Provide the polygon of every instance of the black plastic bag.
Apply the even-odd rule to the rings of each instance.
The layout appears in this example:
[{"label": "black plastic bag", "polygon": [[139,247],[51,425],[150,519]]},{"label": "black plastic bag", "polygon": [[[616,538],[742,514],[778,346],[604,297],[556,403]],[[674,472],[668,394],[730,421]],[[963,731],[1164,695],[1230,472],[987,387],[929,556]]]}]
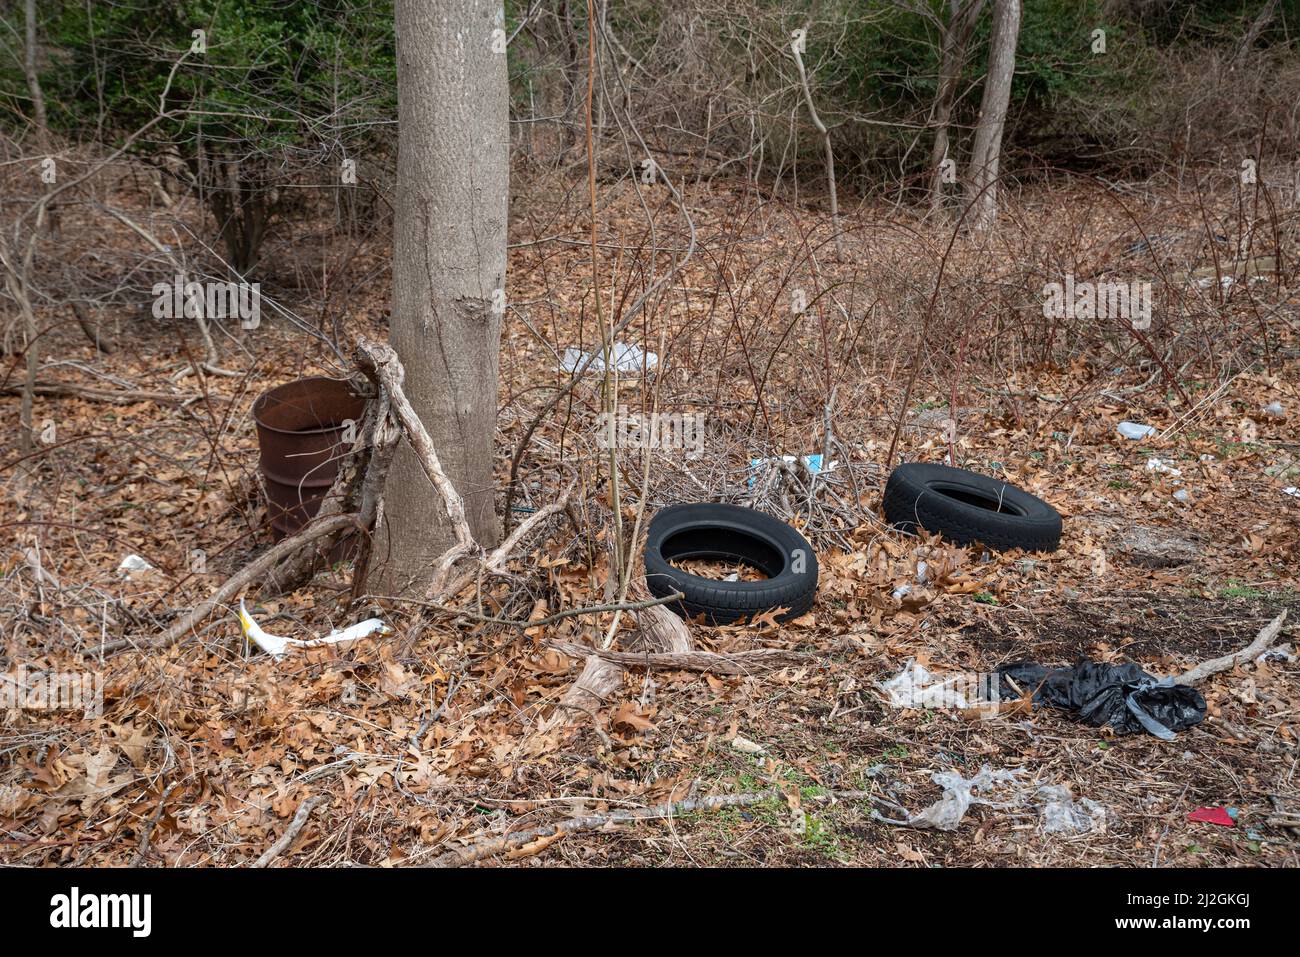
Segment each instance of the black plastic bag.
[{"label": "black plastic bag", "polygon": [[[1072,667],[1053,668],[1030,662],[1012,664],[999,668],[999,692],[1003,700],[1018,698],[1026,691],[1032,691],[1034,703],[1074,712],[1082,722],[1099,727],[1108,725],[1118,734],[1148,732],[1165,740],[1172,740],[1175,732],[1196,725],[1204,719],[1207,704],[1200,692],[1189,686],[1175,685],[1170,678],[1156,679],[1132,663],[1119,665],[1082,661]],[[1014,681],[1019,691],[1007,680]]]}]

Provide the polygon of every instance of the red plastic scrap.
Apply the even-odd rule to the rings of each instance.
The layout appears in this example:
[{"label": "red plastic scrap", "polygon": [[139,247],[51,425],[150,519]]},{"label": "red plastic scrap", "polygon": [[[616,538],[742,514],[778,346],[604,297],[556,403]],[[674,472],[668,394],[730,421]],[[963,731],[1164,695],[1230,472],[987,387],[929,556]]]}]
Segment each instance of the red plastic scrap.
[{"label": "red plastic scrap", "polygon": [[1230,827],[1235,826],[1235,821],[1226,808],[1219,806],[1214,807],[1200,807],[1189,814],[1188,820],[1208,823]]}]

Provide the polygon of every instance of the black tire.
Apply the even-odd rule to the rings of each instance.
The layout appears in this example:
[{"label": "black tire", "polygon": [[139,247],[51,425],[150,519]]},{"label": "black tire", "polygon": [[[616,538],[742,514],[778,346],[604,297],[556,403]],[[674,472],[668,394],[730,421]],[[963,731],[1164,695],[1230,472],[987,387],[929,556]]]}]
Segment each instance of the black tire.
[{"label": "black tire", "polygon": [[882,508],[888,521],[903,530],[912,532],[919,526],[961,546],[980,543],[993,550],[1055,551],[1059,546],[1062,527],[1061,515],[1044,501],[1008,483],[969,471],[936,464],[910,463],[895,468],[887,481]]},{"label": "black tire", "polygon": [[[805,614],[813,605],[818,581],[818,564],[812,547],[794,528],[770,516],[735,505],[702,503],[676,505],[660,510],[650,523],[644,557],[648,589],[658,598],[681,591],[685,598],[666,606],[687,620],[701,615],[712,624],[728,624],[782,607],[789,609],[776,618],[782,622]],[[764,581],[720,581],[692,575],[673,566],[671,561],[691,558],[713,558],[737,561],[755,567],[768,576]]]}]

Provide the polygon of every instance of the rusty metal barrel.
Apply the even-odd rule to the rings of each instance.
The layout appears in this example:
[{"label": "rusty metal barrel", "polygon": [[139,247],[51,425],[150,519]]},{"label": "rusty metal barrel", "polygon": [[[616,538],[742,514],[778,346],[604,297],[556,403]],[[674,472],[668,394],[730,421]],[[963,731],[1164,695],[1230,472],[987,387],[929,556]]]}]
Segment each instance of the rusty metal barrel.
[{"label": "rusty metal barrel", "polygon": [[353,392],[348,382],[324,377],[309,377],[289,382],[264,392],[251,407],[260,449],[260,466],[268,499],[268,515],[276,541],[299,530],[316,515],[352,443],[344,438],[349,420],[358,430],[367,400]]}]

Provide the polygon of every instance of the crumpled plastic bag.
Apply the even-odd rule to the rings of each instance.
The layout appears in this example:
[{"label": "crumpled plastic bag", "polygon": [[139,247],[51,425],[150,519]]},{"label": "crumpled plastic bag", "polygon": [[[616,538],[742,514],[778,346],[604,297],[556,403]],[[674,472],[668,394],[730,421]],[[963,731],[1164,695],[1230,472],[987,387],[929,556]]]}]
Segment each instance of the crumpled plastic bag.
[{"label": "crumpled plastic bag", "polygon": [[931,674],[928,670],[913,659],[909,659],[899,674],[882,683],[878,683],[878,687],[888,694],[892,706],[899,708],[945,708],[968,709],[980,702],[971,702],[964,693],[952,686],[961,679],[961,675],[942,678]]},{"label": "crumpled plastic bag", "polygon": [[932,777],[933,782],[945,788],[941,799],[919,813],[910,816],[906,823],[910,826],[948,831],[956,830],[972,804],[982,804],[998,807],[1013,806],[1008,803],[995,802],[980,796],[977,792],[990,792],[997,784],[1014,783],[1018,772],[1014,770],[993,770],[986,763],[976,775],[969,780],[954,772],[935,772]]},{"label": "crumpled plastic bag", "polygon": [[1000,694],[1003,700],[1019,698],[1023,692],[1033,690],[1033,703],[1073,712],[1082,722],[1099,727],[1108,725],[1119,735],[1145,731],[1163,740],[1174,740],[1174,733],[1200,723],[1206,715],[1206,703],[1200,692],[1189,686],[1175,685],[1172,678],[1157,679],[1132,663],[1120,665],[1082,661],[1072,667],[1052,668],[1027,661],[998,668]]},{"label": "crumpled plastic bag", "polygon": [[[986,764],[970,780],[955,772],[935,772],[931,779],[945,789],[941,798],[925,809],[904,819],[891,819],[873,811],[874,818],[890,824],[947,831],[955,831],[972,805],[979,804],[1001,809],[1021,808],[1029,804],[1038,804],[1039,825],[1043,833],[1076,835],[1105,829],[1107,810],[1102,806],[1086,798],[1075,801],[1068,785],[1045,785],[1034,788],[1031,796],[1018,779],[1023,769],[995,770]],[[1002,794],[1003,800],[992,800],[992,792],[1003,785],[1011,785]]]},{"label": "crumpled plastic bag", "polygon": [[[643,350],[635,344],[625,343],[613,343],[610,350],[615,370],[621,373],[639,373],[643,368],[654,369],[658,366],[658,357],[655,353]],[[566,372],[575,372],[590,359],[585,371],[591,373],[602,373],[606,370],[603,350],[597,350],[595,354],[571,347],[565,349],[559,367]]]},{"label": "crumpled plastic bag", "polygon": [[1068,785],[1039,786],[1036,797],[1040,803],[1039,816],[1041,830],[1045,833],[1080,834],[1104,828],[1106,808],[1086,797],[1075,801]]}]

